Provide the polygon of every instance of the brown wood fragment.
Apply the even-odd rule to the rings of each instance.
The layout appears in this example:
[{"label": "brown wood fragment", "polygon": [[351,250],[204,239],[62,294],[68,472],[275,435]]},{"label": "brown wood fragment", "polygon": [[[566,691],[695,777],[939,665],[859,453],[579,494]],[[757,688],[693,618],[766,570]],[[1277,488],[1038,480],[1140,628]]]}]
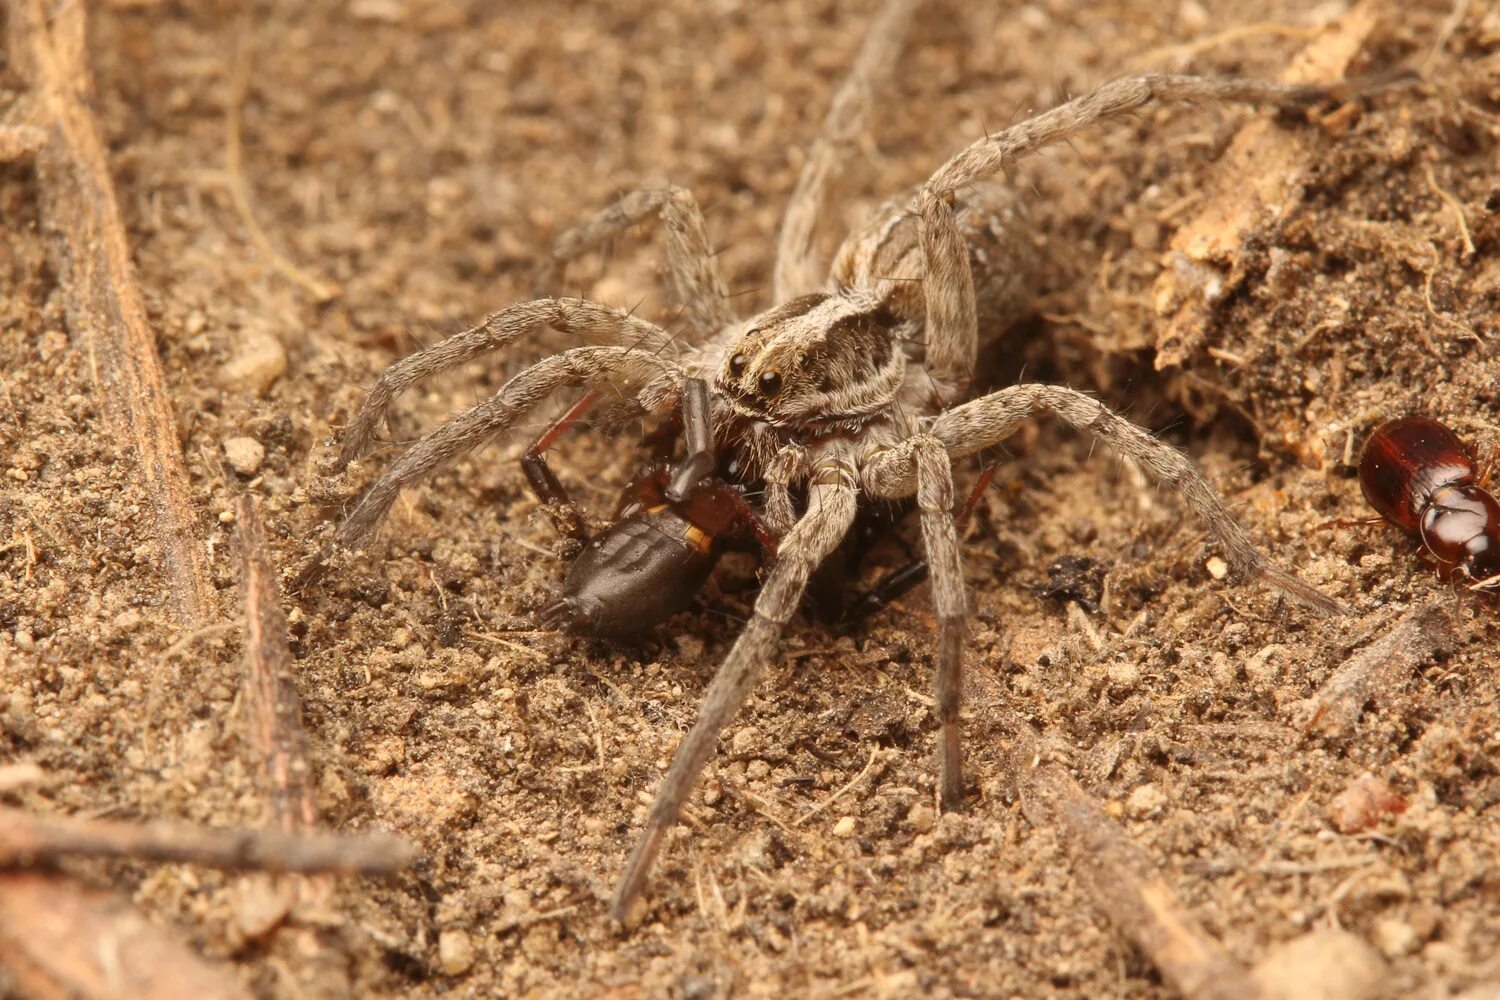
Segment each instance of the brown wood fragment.
[{"label": "brown wood fragment", "polygon": [[224,869],[372,875],[393,873],[411,863],[414,850],[402,839],[380,834],[348,837],[329,835],[291,835],[269,830],[211,828],[160,822],[138,824],[60,816],[42,817],[0,806],[0,868],[72,856],[129,858],[150,861],[194,863]]},{"label": "brown wood fragment", "polygon": [[1397,690],[1406,684],[1414,670],[1453,645],[1455,612],[1447,600],[1434,600],[1408,611],[1376,641],[1352,654],[1324,684],[1312,701],[1310,716],[1305,728],[1307,732],[1326,737],[1341,736],[1351,730],[1370,701],[1377,693]]},{"label": "brown wood fragment", "polygon": [[[1190,1000],[1252,1000],[1260,994],[1247,973],[1201,925],[1181,902],[1150,858],[1059,764],[1036,761],[1034,741],[1024,735],[1012,746],[1008,760],[1025,817],[1035,827],[1053,830],[1098,909],[1158,969],[1167,983]],[[1011,726],[1011,732],[1024,733],[1025,729]]]},{"label": "brown wood fragment", "polygon": [[99,128],[91,110],[96,90],[85,44],[86,3],[47,4],[44,0],[10,0],[8,22],[12,62],[28,80],[31,90],[28,128],[40,129],[45,138],[34,150],[44,223],[51,236],[54,259],[64,293],[67,322],[76,344],[89,352],[109,388],[114,414],[138,456],[145,492],[154,505],[152,515],[176,614],[184,626],[201,625],[214,611],[214,590],[204,560],[181,450],[175,416],[163,380],[140,288],[137,284]]},{"label": "brown wood fragment", "polygon": [[209,963],[155,925],[127,903],[107,893],[85,888],[65,878],[33,872],[0,872],[0,959],[18,995],[34,998],[165,1000],[214,1000],[251,996],[226,969]]},{"label": "brown wood fragment", "polygon": [[[1316,132],[1279,127],[1272,116],[1262,115],[1244,125],[1200,188],[1203,192],[1201,213],[1178,229],[1163,260],[1163,268],[1154,290],[1155,311],[1163,318],[1156,341],[1156,369],[1184,364],[1206,341],[1214,308],[1245,278],[1242,249],[1251,234],[1278,226],[1302,201],[1302,179],[1315,156]],[[1319,34],[1294,59],[1280,79],[1290,83],[1333,83],[1339,81],[1378,23],[1376,2],[1364,0]]]},{"label": "brown wood fragment", "polygon": [[277,827],[288,835],[313,830],[317,825],[314,785],[294,677],[295,671],[287,633],[286,619],[280,605],[276,574],[255,499],[245,495],[237,504],[237,536],[241,562],[240,595],[245,618],[245,697],[251,742],[260,755],[263,777]]}]

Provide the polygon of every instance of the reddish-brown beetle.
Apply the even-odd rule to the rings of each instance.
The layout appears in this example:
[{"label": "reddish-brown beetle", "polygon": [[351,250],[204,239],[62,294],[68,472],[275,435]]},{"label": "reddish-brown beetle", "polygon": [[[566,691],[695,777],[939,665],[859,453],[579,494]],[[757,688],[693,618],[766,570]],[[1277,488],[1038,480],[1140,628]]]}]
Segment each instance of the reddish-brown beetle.
[{"label": "reddish-brown beetle", "polygon": [[1500,502],[1482,486],[1474,457],[1451,429],[1430,417],[1408,416],[1385,423],[1373,432],[1362,449],[1358,470],[1364,497],[1379,514],[1405,531],[1420,538],[1444,577],[1466,577],[1476,589],[1500,591]]}]

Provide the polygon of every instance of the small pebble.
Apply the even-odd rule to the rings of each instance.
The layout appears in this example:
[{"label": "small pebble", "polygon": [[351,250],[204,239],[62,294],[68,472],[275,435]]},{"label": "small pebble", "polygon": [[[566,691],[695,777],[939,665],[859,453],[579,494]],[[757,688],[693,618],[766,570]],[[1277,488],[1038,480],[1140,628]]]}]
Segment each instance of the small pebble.
[{"label": "small pebble", "polygon": [[737,755],[746,755],[759,745],[760,737],[757,729],[753,726],[747,726],[740,729],[735,733],[730,742],[732,752]]},{"label": "small pebble", "polygon": [[243,330],[239,335],[237,349],[233,357],[220,368],[216,381],[224,388],[261,396],[285,373],[287,366],[286,352],[279,339],[269,332],[261,330]]},{"label": "small pebble", "polygon": [[934,827],[936,818],[935,812],[931,806],[925,803],[918,803],[911,808],[907,816],[907,822],[914,831],[919,834],[929,833]]},{"label": "small pebble", "polygon": [[468,971],[474,963],[474,950],[468,934],[462,930],[450,929],[441,932],[438,943],[439,963],[442,972],[448,976],[459,976]]},{"label": "small pebble", "polygon": [[1166,805],[1167,798],[1158,785],[1148,783],[1137,787],[1127,796],[1125,810],[1132,818],[1140,819],[1155,815]]},{"label": "small pebble", "polygon": [[1407,799],[1382,780],[1368,773],[1358,778],[1332,799],[1327,808],[1327,814],[1335,829],[1346,835],[1366,832],[1380,825],[1389,818],[1405,812],[1408,807]]},{"label": "small pebble", "polygon": [[223,448],[230,467],[237,473],[244,476],[252,476],[260,469],[265,456],[265,449],[258,441],[249,437],[234,437],[223,441]]},{"label": "small pebble", "polygon": [[833,828],[833,835],[840,838],[848,838],[854,836],[856,829],[856,819],[852,816],[844,816],[839,819]]},{"label": "small pebble", "polygon": [[1216,580],[1222,580],[1227,576],[1229,569],[1227,562],[1220,557],[1216,556],[1212,556],[1205,562],[1205,567],[1210,575]]},{"label": "small pebble", "polygon": [[1360,937],[1342,929],[1325,928],[1310,932],[1276,948],[1252,972],[1252,977],[1267,1000],[1373,1000],[1390,995],[1389,970],[1383,958]]},{"label": "small pebble", "polygon": [[1376,921],[1373,930],[1374,942],[1388,958],[1395,958],[1413,953],[1420,947],[1421,941],[1419,934],[1412,925],[1402,920],[1393,918],[1383,918]]},{"label": "small pebble", "polygon": [[257,940],[272,932],[285,920],[295,900],[295,892],[289,882],[277,882],[262,872],[247,877],[237,885],[231,896],[231,904],[238,930],[247,940]]}]

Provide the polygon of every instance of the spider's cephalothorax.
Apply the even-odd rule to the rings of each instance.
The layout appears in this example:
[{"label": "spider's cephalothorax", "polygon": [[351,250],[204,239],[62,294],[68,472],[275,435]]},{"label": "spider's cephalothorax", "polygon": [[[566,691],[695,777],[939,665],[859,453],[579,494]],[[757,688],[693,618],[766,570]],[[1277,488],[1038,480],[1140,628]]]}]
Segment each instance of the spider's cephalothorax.
[{"label": "spider's cephalothorax", "polygon": [[857,428],[893,403],[905,380],[906,360],[900,341],[920,329],[917,321],[904,320],[869,293],[815,293],[798,297],[751,320],[742,336],[731,346],[713,384],[736,415],[780,428],[826,431]]},{"label": "spider's cephalothorax", "polygon": [[[626,311],[586,300],[547,298],[511,305],[477,326],[394,364],[381,375],[343,439],[343,463],[367,453],[394,397],[411,385],[549,325],[590,344],[549,356],[518,373],[494,395],[424,436],[374,482],[336,533],[337,543],[355,547],[369,540],[401,490],[455,456],[506,431],[559,390],[573,386],[625,402],[639,414],[671,411],[687,385],[713,380],[711,407],[718,440],[740,454],[738,475],[765,482],[763,519],[779,537],[775,557],[748,621],[707,690],[697,721],[679,747],[618,889],[613,908],[620,915],[639,894],[661,844],[727,724],[770,661],[815,569],[841,545],[861,503],[916,498],[940,634],[935,656],[942,804],[955,808],[963,793],[959,730],[960,674],[968,608],[954,520],[953,461],[994,446],[1042,410],[1097,438],[1181,495],[1236,567],[1324,614],[1339,613],[1343,605],[1269,563],[1188,458],[1084,393],[1055,385],[1018,385],[962,401],[976,362],[983,320],[1012,314],[1028,283],[1034,248],[1007,190],[986,180],[1043,146],[1155,102],[1263,102],[1295,107],[1328,99],[1330,89],[1247,80],[1155,75],[1124,78],[975,142],[946,161],[915,192],[887,203],[870,223],[849,236],[828,267],[820,266],[812,235],[826,205],[829,183],[860,136],[877,86],[891,76],[917,0],[886,0],[812,147],[783,219],[774,268],[773,299],[781,304],[746,322],[736,317],[695,200],[675,186],[634,192],[559,238],[551,259],[558,266],[654,214],[665,222],[669,275],[693,334],[681,339]],[[689,443],[690,457],[674,475],[670,491],[680,497],[715,466],[711,445]]]}]

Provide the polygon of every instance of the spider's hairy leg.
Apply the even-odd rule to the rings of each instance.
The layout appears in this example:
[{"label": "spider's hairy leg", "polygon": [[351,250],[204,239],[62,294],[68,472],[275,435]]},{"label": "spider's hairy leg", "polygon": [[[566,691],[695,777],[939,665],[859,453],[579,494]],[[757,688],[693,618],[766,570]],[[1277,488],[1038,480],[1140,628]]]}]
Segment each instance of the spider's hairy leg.
[{"label": "spider's hairy leg", "polygon": [[959,190],[976,181],[1006,169],[1034,151],[1063,140],[1102,121],[1134,112],[1153,102],[1237,102],[1308,106],[1335,93],[1331,88],[1232,78],[1209,78],[1185,75],[1150,74],[1116,79],[1087,94],[977,141],[949,159],[920,187],[910,206],[920,219],[920,238],[926,264],[927,360],[931,371],[961,380],[972,375],[977,353],[977,328],[973,282],[966,249],[951,202]]},{"label": "spider's hairy leg", "polygon": [[918,434],[875,456],[862,469],[862,485],[869,494],[895,499],[911,493],[901,488],[914,480],[925,551],[939,624],[938,660],[935,681],[935,699],[940,726],[941,804],[946,811],[958,808],[963,794],[961,742],[959,715],[962,691],[962,660],[967,621],[967,603],[953,509],[954,501],[951,459],[942,441],[928,434]]},{"label": "spider's hairy leg", "polygon": [[627,345],[650,353],[671,350],[672,337],[656,325],[600,303],[578,299],[546,298],[515,304],[487,317],[482,324],[456,334],[411,355],[387,367],[376,380],[358,414],[344,432],[337,468],[342,469],[369,451],[394,399],[411,385],[450,370],[547,325],[563,333],[574,333],[594,343]]},{"label": "spider's hairy leg", "polygon": [[719,733],[743,704],[777,649],[782,630],[798,606],[812,572],[837,548],[856,516],[855,474],[846,457],[814,462],[807,512],[781,541],[776,560],[757,599],[750,619],[710,684],[696,722],[679,745],[670,768],[659,788],[647,824],[626,866],[611,907],[614,915],[622,921],[644,886],[667,831],[674,824],[703,767],[713,753]]},{"label": "spider's hairy leg", "polygon": [[[580,347],[544,359],[518,373],[495,394],[435,429],[408,449],[366,491],[354,510],[336,531],[335,544],[349,548],[361,546],[379,526],[402,489],[418,481],[449,460],[481,444],[511,426],[558,389],[577,385],[646,397],[663,384],[680,385],[683,376],[672,362],[629,347]],[[643,411],[657,400],[640,398]]]},{"label": "spider's hairy leg", "polygon": [[764,517],[773,532],[784,535],[796,521],[796,513],[790,487],[803,476],[807,461],[807,451],[801,446],[794,443],[785,446],[779,450],[768,464],[764,474],[765,488]]},{"label": "spider's hairy leg", "polygon": [[714,333],[736,319],[715,252],[708,238],[704,215],[691,192],[681,187],[665,186],[637,190],[626,194],[596,214],[566,230],[554,242],[535,279],[537,295],[555,292],[566,263],[608,242],[652,214],[659,214],[666,231],[667,260],[674,295],[685,310],[691,326],[702,335]]},{"label": "spider's hairy leg", "polygon": [[[944,444],[953,458],[970,455],[1001,442],[1037,411],[1051,412],[1078,430],[1093,433],[1112,449],[1135,460],[1151,478],[1179,493],[1225,551],[1232,565],[1242,573],[1259,579],[1323,615],[1346,614],[1346,606],[1271,563],[1225,507],[1218,494],[1186,456],[1086,394],[1063,386],[1033,384],[1009,387],[957,406],[933,418],[927,430]],[[917,487],[910,474],[884,488],[910,492]]]},{"label": "spider's hairy leg", "polygon": [[870,26],[847,78],[836,92],[819,133],[812,144],[782,218],[773,277],[773,301],[784,302],[822,287],[823,276],[814,246],[815,231],[825,208],[831,179],[838,175],[851,150],[867,131],[869,114],[881,85],[893,77],[918,0],[889,0]]}]

